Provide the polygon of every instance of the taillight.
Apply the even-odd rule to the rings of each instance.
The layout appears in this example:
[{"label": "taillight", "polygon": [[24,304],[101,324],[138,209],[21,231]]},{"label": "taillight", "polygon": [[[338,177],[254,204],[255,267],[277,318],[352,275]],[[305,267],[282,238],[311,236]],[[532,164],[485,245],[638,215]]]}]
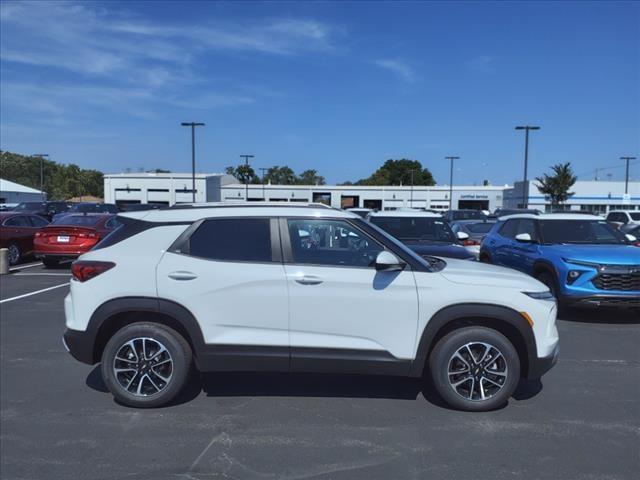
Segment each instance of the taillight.
[{"label": "taillight", "polygon": [[81,282],[84,282],[101,274],[115,266],[115,263],[111,262],[91,261],[76,261],[72,263],[71,272],[74,280]]},{"label": "taillight", "polygon": [[43,236],[44,235],[40,232],[36,232],[35,235],[36,238]]},{"label": "taillight", "polygon": [[463,241],[463,245],[466,246],[475,246],[480,245],[480,242],[477,241],[472,239],[467,239]]}]

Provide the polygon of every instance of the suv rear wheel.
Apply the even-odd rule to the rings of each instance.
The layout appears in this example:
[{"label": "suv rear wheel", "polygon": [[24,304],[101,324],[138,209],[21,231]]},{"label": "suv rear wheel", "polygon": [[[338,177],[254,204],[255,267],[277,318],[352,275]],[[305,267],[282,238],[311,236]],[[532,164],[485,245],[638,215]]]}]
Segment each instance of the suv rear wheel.
[{"label": "suv rear wheel", "polygon": [[494,409],[505,404],[515,390],[520,378],[520,361],[515,348],[505,336],[493,329],[482,327],[466,327],[451,332],[438,341],[430,356],[429,364],[434,386],[439,394],[448,404],[457,409],[469,411],[485,411]]},{"label": "suv rear wheel", "polygon": [[145,322],[127,325],[120,330],[109,340],[103,352],[101,368],[104,381],[109,390],[120,403],[129,406],[147,408],[165,405],[175,398],[184,387],[189,376],[192,364],[192,351],[187,341],[174,330],[163,325]]}]

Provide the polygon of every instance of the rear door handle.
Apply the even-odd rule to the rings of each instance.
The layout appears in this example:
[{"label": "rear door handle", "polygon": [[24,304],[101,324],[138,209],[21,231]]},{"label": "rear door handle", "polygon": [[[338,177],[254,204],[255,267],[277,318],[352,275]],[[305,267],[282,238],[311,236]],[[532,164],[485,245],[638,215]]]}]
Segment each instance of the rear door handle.
[{"label": "rear door handle", "polygon": [[168,277],[172,279],[181,281],[192,280],[197,278],[197,275],[194,273],[186,271],[176,271],[168,274]]},{"label": "rear door handle", "polygon": [[319,277],[311,275],[304,275],[295,278],[295,281],[303,285],[315,285],[323,283],[323,279]]}]

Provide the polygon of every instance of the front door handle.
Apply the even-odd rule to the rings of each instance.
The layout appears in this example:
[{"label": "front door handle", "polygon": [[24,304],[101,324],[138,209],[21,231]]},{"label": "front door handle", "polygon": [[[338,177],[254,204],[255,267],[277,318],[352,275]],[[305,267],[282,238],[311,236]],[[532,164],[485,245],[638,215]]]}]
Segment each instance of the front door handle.
[{"label": "front door handle", "polygon": [[177,280],[183,281],[196,279],[197,275],[194,273],[186,271],[175,271],[168,274],[168,277],[172,279]]},{"label": "front door handle", "polygon": [[303,275],[303,276],[295,278],[295,281],[303,285],[315,285],[320,284],[324,281],[319,277],[311,275]]}]

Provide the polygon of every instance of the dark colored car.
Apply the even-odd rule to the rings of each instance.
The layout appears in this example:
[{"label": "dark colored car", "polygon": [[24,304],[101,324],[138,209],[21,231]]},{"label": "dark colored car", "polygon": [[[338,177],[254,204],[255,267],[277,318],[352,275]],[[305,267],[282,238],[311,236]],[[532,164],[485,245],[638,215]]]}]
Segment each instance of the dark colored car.
[{"label": "dark colored car", "polygon": [[57,218],[50,224],[35,234],[34,243],[34,255],[42,260],[45,266],[49,268],[57,266],[60,261],[76,258],[80,255],[88,251],[104,237],[119,225],[115,215],[109,214],[69,214]]},{"label": "dark colored car", "polygon": [[480,221],[476,220],[460,220],[458,221],[450,222],[451,229],[456,235],[460,232],[466,233],[469,237],[462,242],[467,249],[469,251],[474,254],[476,258],[479,258],[480,246],[484,237],[489,233],[495,223],[495,220],[484,220]]},{"label": "dark colored car", "polygon": [[519,214],[527,214],[538,215],[542,212],[536,209],[509,209],[499,208],[494,211],[495,212],[488,217],[494,219],[505,216]]},{"label": "dark colored car", "polygon": [[456,236],[446,221],[439,215],[422,211],[385,211],[372,213],[368,216],[368,220],[395,237],[421,256],[426,257],[444,257],[471,260],[476,260],[474,254],[470,252],[460,243],[459,239],[466,239],[466,235]]},{"label": "dark colored car", "polygon": [[9,260],[10,265],[16,265],[21,259],[32,254],[34,237],[41,227],[45,227],[49,222],[43,217],[33,214],[12,211],[0,213],[0,248],[8,248]]},{"label": "dark colored car", "polygon": [[69,214],[86,213],[100,213],[117,214],[119,210],[115,204],[111,204],[92,202],[82,202],[71,204],[67,210],[53,217],[55,219]]},{"label": "dark colored car", "polygon": [[11,210],[15,212],[33,214],[41,216],[49,220],[49,221],[56,215],[67,211],[69,207],[67,203],[62,201],[47,201],[45,202],[22,202]]},{"label": "dark colored car", "polygon": [[449,222],[453,221],[462,220],[482,220],[486,219],[486,215],[482,211],[478,210],[468,209],[460,209],[458,210],[450,210],[444,213],[444,218]]}]

